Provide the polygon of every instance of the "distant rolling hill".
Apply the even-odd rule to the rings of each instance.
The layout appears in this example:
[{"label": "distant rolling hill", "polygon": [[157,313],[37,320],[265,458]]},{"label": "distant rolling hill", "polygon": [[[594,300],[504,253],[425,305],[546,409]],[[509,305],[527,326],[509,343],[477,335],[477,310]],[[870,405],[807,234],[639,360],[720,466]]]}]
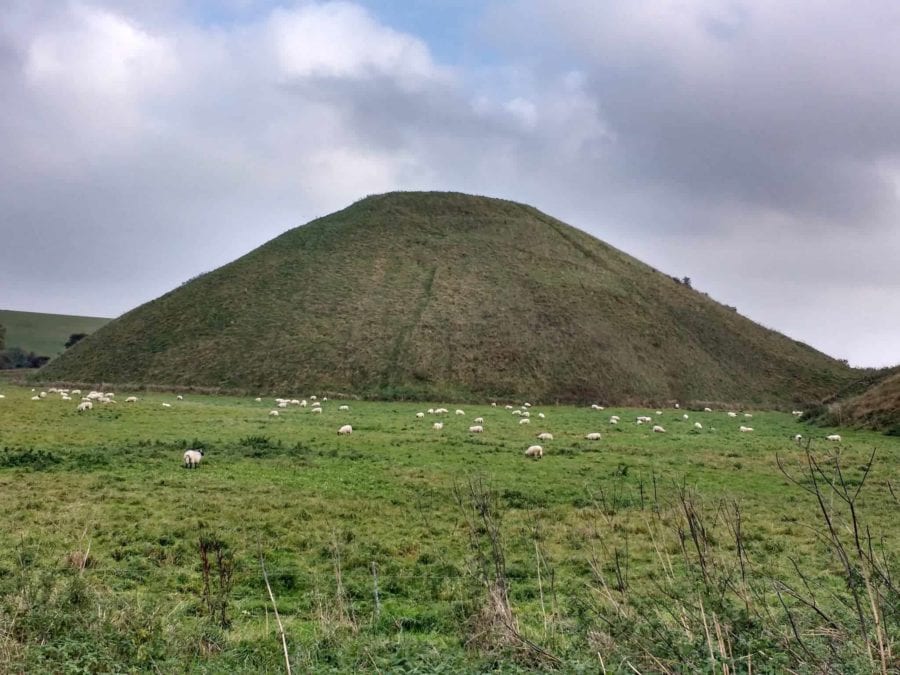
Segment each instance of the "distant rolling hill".
[{"label": "distant rolling hill", "polygon": [[862,427],[885,431],[895,435],[900,435],[900,366],[872,372],[825,401],[823,405],[814,408],[808,417],[822,424],[831,425],[845,425]]},{"label": "distant rolling hill", "polygon": [[40,371],[41,378],[60,381],[138,383],[222,387],[258,392],[341,392],[380,397],[441,398],[507,398],[570,401],[706,400],[786,403],[822,399],[854,378],[853,370],[815,349],[768,329],[598,239],[521,203],[454,193],[392,193],[368,197],[343,210],[287,232],[246,255],[114,320]]},{"label": "distant rolling hill", "polygon": [[6,348],[18,347],[27,352],[34,352],[40,355],[54,357],[64,351],[64,345],[71,334],[78,333],[92,333],[106,324],[112,319],[106,318],[38,313],[8,310],[0,310],[0,324],[6,328]]}]

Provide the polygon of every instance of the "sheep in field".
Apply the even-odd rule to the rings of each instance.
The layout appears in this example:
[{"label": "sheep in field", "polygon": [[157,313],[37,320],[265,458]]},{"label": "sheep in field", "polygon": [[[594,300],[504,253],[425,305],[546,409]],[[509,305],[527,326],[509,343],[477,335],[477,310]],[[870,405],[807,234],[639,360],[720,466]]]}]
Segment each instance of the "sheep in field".
[{"label": "sheep in field", "polygon": [[77,406],[76,411],[81,412],[92,409],[93,405],[91,401],[83,401]]},{"label": "sheep in field", "polygon": [[320,407],[314,407],[310,409],[312,413],[322,413],[322,408]]},{"label": "sheep in field", "polygon": [[530,423],[530,419],[528,418],[523,418],[519,420],[519,424],[521,425]]},{"label": "sheep in field", "polygon": [[541,412],[537,414],[540,419],[544,419],[545,418],[545,414]]},{"label": "sheep in field", "polygon": [[279,412],[276,410],[272,410],[267,414],[271,417],[277,417],[279,416]]},{"label": "sheep in field", "polygon": [[183,395],[177,395],[175,399],[180,401],[184,399]]},{"label": "sheep in field", "polygon": [[476,424],[482,424],[484,423],[484,419],[482,417],[478,417],[473,420],[473,422]]},{"label": "sheep in field", "polygon": [[125,402],[128,403],[134,403],[138,401],[138,398],[135,396],[130,396],[126,398]]},{"label": "sheep in field", "polygon": [[749,427],[741,425],[739,429],[740,432],[745,433],[753,432],[755,430],[751,427]]},{"label": "sheep in field", "polygon": [[277,406],[280,408],[287,408],[288,404],[288,402],[284,400],[277,402]]},{"label": "sheep in field", "polygon": [[804,437],[800,434],[796,434],[793,439],[799,446],[801,442],[803,438]]},{"label": "sheep in field", "polygon": [[483,433],[484,429],[482,425],[474,425],[469,427],[469,432],[474,433]]},{"label": "sheep in field", "polygon": [[521,410],[515,409],[517,410],[513,410],[512,414],[516,416],[520,416],[523,414]]},{"label": "sheep in field", "polygon": [[704,412],[712,412],[712,409],[708,407],[705,407],[704,410]]},{"label": "sheep in field", "polygon": [[256,402],[260,402],[262,401],[261,397],[257,397],[253,399]]},{"label": "sheep in field", "polygon": [[340,411],[349,411],[350,409],[349,405],[342,405],[337,409]]},{"label": "sheep in field", "polygon": [[443,429],[443,423],[441,422],[435,422],[433,425],[433,429],[438,430],[439,430]]},{"label": "sheep in field", "polygon": [[702,424],[699,422],[695,422],[693,426],[694,426],[694,428],[699,430],[703,428]]},{"label": "sheep in field", "polygon": [[340,427],[337,433],[340,435],[347,435],[352,434],[353,430],[351,425],[347,424],[349,425],[344,425]]},{"label": "sheep in field", "polygon": [[163,404],[162,402],[162,407],[167,408],[171,408],[172,406],[172,404],[164,402]]},{"label": "sheep in field", "polygon": [[537,435],[538,440],[545,441],[549,441],[553,440],[553,436],[551,433],[547,432],[543,432]]},{"label": "sheep in field", "polygon": [[525,456],[531,458],[538,459],[542,458],[543,454],[543,448],[538,445],[533,445],[526,449]]},{"label": "sheep in field", "polygon": [[729,411],[727,414],[728,416],[732,418],[736,418],[737,417],[737,413]]},{"label": "sheep in field", "polygon": [[840,435],[837,434],[827,435],[826,440],[834,442],[841,442],[842,439]]},{"label": "sheep in field", "polygon": [[601,438],[601,434],[596,432],[591,432],[593,433],[588,433],[585,437],[586,440],[592,440],[590,441],[600,440]]},{"label": "sheep in field", "polygon": [[198,468],[204,454],[202,449],[198,450],[188,449],[183,456],[183,464],[185,468]]},{"label": "sheep in field", "polygon": [[751,418],[754,416],[750,413],[744,413],[744,417],[747,418]]},{"label": "sheep in field", "polygon": [[423,412],[417,412],[416,415],[417,418],[423,418],[425,417],[425,413]]},{"label": "sheep in field", "polygon": [[464,411],[460,409],[456,409],[455,411],[455,415],[460,416],[464,416],[465,414],[465,412]]},{"label": "sheep in field", "polygon": [[659,425],[655,425],[654,427],[653,425],[652,431],[656,433],[664,433],[666,432],[664,428],[663,427]]}]

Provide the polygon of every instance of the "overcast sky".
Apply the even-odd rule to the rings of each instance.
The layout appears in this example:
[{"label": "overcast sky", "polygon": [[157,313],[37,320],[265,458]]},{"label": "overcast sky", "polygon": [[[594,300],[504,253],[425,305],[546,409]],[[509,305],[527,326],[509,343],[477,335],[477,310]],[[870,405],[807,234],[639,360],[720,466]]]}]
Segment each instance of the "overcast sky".
[{"label": "overcast sky", "polygon": [[4,0],[0,5],[0,308],[112,317],[235,258],[288,229],[368,195],[397,189],[456,190],[525,201],[673,275],[691,277],[695,286],[757,321],[861,367],[900,364],[900,4],[893,0],[837,0],[787,3],[780,0],[366,0],[338,2]]}]

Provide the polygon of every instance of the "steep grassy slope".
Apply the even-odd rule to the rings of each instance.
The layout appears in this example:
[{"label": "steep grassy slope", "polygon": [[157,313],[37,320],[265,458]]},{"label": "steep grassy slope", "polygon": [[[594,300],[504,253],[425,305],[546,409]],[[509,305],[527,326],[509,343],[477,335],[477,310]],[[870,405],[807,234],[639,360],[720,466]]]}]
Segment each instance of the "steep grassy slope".
[{"label": "steep grassy slope", "polygon": [[53,357],[62,352],[65,344],[71,334],[78,333],[92,333],[110,321],[111,319],[105,318],[28,312],[9,310],[0,310],[0,324],[6,327],[6,348],[18,347],[27,352],[34,352],[40,355]]},{"label": "steep grassy slope", "polygon": [[288,232],[243,257],[122,316],[48,366],[41,376],[45,379],[217,386],[256,391],[335,391],[386,396],[434,396],[451,397],[523,396],[546,400],[716,399],[767,402],[821,399],[850,379],[852,370],[803,344],[760,326],[614,248],[532,208],[512,202],[452,193],[391,193],[365,199],[341,211]]},{"label": "steep grassy slope", "polygon": [[818,418],[825,424],[834,424],[839,421],[843,424],[887,431],[900,435],[900,367],[887,370],[860,392],[854,392],[830,403]]}]

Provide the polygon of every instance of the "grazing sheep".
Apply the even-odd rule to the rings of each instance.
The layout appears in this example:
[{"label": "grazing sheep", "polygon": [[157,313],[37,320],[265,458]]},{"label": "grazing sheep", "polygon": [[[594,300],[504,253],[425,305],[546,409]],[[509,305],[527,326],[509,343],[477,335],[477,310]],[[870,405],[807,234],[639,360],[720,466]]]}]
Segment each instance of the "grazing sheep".
[{"label": "grazing sheep", "polygon": [[491,407],[496,407],[497,405],[497,403],[496,402],[492,402],[491,405]]},{"label": "grazing sheep", "polygon": [[314,407],[310,409],[312,413],[322,413],[322,408],[320,407]]},{"label": "grazing sheep", "polygon": [[253,401],[257,402],[261,402],[262,400],[262,398],[261,397],[257,397],[253,399],[255,400]]},{"label": "grazing sheep", "polygon": [[165,408],[170,408],[173,406],[169,403],[164,402],[164,403],[160,404]]},{"label": "grazing sheep", "polygon": [[744,413],[744,417],[747,418],[751,418],[754,416],[750,413]]},{"label": "grazing sheep", "polygon": [[804,437],[800,434],[796,434],[793,440],[799,445],[801,442],[803,438]]},{"label": "grazing sheep", "polygon": [[737,417],[737,413],[729,411],[727,414],[729,418],[735,418]]},{"label": "grazing sheep", "polygon": [[82,393],[83,392],[79,389],[75,389],[70,392],[72,396],[77,395],[81,395]]},{"label": "grazing sheep", "polygon": [[311,397],[310,395],[310,400],[315,401],[317,398],[317,396],[313,395]]},{"label": "grazing sheep", "polygon": [[185,468],[198,468],[204,454],[202,449],[198,450],[188,449],[183,456],[183,464]]},{"label": "grazing sheep", "polygon": [[837,434],[827,435],[826,440],[836,442],[841,442],[842,439],[840,435]]},{"label": "grazing sheep", "polygon": [[704,412],[712,412],[712,409],[708,407],[705,407],[704,410]]},{"label": "grazing sheep", "polygon": [[653,425],[652,431],[655,433],[666,433],[666,431],[663,427],[659,425],[655,425],[654,427]]},{"label": "grazing sheep", "polygon": [[179,401],[183,400],[183,395],[180,395],[180,394],[176,396],[176,400],[180,400]]},{"label": "grazing sheep", "polygon": [[793,412],[792,410],[792,415],[798,417],[803,415],[803,411],[801,410],[794,410]]},{"label": "grazing sheep", "polygon": [[46,398],[47,394],[46,392],[42,391],[38,395],[40,399]]},{"label": "grazing sheep", "polygon": [[553,440],[553,436],[551,433],[547,432],[542,432],[537,435],[538,440],[547,441],[551,441]]},{"label": "grazing sheep", "polygon": [[429,408],[427,411],[428,414],[434,414],[434,410],[433,408]]},{"label": "grazing sheep", "polygon": [[43,399],[39,398],[41,397],[36,395],[31,397],[31,400],[35,401],[39,401]]},{"label": "grazing sheep", "polygon": [[417,412],[416,415],[417,418],[423,418],[425,417],[425,413],[423,412]]},{"label": "grazing sheep", "polygon": [[703,428],[702,424],[699,422],[695,422],[693,426],[694,426],[695,429],[702,430]]},{"label": "grazing sheep", "polygon": [[528,408],[532,407],[531,406],[530,402],[526,402],[522,405],[525,407]]},{"label": "grazing sheep", "polygon": [[538,413],[538,418],[543,419],[545,418],[545,414],[541,412]]},{"label": "grazing sheep", "polygon": [[432,425],[434,430],[439,430],[443,429],[443,422],[436,422]]},{"label": "grazing sheep", "polygon": [[338,431],[338,435],[347,435],[352,434],[353,430],[351,425],[347,424],[340,427]]},{"label": "grazing sheep", "polygon": [[525,456],[531,458],[538,459],[542,458],[543,454],[543,448],[538,445],[534,445],[527,448],[525,452]]},{"label": "grazing sheep", "polygon": [[[609,423],[612,425],[616,425],[619,423],[619,419],[615,418],[610,418]],[[642,424],[643,422],[639,420],[637,424]]]},{"label": "grazing sheep", "polygon": [[302,399],[300,403],[300,407],[304,407],[304,408],[308,406],[308,403],[306,399]]},{"label": "grazing sheep", "polygon": [[465,414],[465,412],[464,411],[460,409],[456,409],[455,411],[455,415],[460,416],[464,416]]},{"label": "grazing sheep", "polygon": [[350,409],[349,405],[342,405],[337,409],[340,411],[349,411]]},{"label": "grazing sheep", "polygon": [[601,438],[601,434],[597,432],[591,432],[593,433],[588,433],[585,437],[586,440],[592,440],[590,441],[600,440]]},{"label": "grazing sheep", "polygon": [[284,400],[282,400],[277,403],[278,408],[287,408],[288,404],[288,401]]},{"label": "grazing sheep", "polygon": [[[134,403],[138,401],[138,398],[135,396],[130,396],[125,399],[126,404],[127,403]],[[109,398],[108,395],[107,398]]]},{"label": "grazing sheep", "polygon": [[679,403],[675,403],[674,406],[674,408],[678,409],[680,408],[680,404]]},{"label": "grazing sheep", "polygon": [[444,408],[438,408],[436,409],[435,410],[435,414],[445,414],[449,412],[448,409]]},{"label": "grazing sheep", "polygon": [[638,425],[640,425],[644,424],[644,423],[643,419],[638,418],[636,421],[637,426]]},{"label": "grazing sheep", "polygon": [[684,420],[688,420],[689,419],[689,415],[686,413],[682,416]]},{"label": "grazing sheep", "polygon": [[0,394],[0,399],[4,399],[5,397],[5,395]]},{"label": "grazing sheep", "polygon": [[516,416],[522,416],[523,412],[520,410],[517,409],[512,411],[512,414]]},{"label": "grazing sheep", "polygon": [[484,419],[482,417],[478,417],[473,420],[473,422],[476,424],[482,424],[484,423]]},{"label": "grazing sheep", "polygon": [[321,403],[317,401],[312,403],[312,408],[315,409],[321,409]]},{"label": "grazing sheep", "polygon": [[76,411],[81,412],[92,409],[93,405],[91,401],[83,401],[77,406]]},{"label": "grazing sheep", "polygon": [[523,418],[519,420],[519,424],[521,425],[530,423],[530,419],[528,418]]},{"label": "grazing sheep", "polygon": [[755,430],[751,427],[749,427],[741,425],[739,429],[740,432],[745,433],[753,432]]},{"label": "grazing sheep", "polygon": [[474,433],[483,433],[484,429],[482,425],[474,425],[469,427],[469,432]]},{"label": "grazing sheep", "polygon": [[277,417],[281,414],[276,410],[272,410],[267,414],[271,417]]},{"label": "grazing sheep", "polygon": [[506,404],[508,405],[505,405],[505,409],[510,410],[512,410],[514,406]]},{"label": "grazing sheep", "polygon": [[530,412],[528,411],[523,411],[522,414],[523,417],[530,417]]},{"label": "grazing sheep", "polygon": [[63,394],[61,397],[61,400],[68,401],[72,400],[71,399],[71,397],[67,395]]}]

